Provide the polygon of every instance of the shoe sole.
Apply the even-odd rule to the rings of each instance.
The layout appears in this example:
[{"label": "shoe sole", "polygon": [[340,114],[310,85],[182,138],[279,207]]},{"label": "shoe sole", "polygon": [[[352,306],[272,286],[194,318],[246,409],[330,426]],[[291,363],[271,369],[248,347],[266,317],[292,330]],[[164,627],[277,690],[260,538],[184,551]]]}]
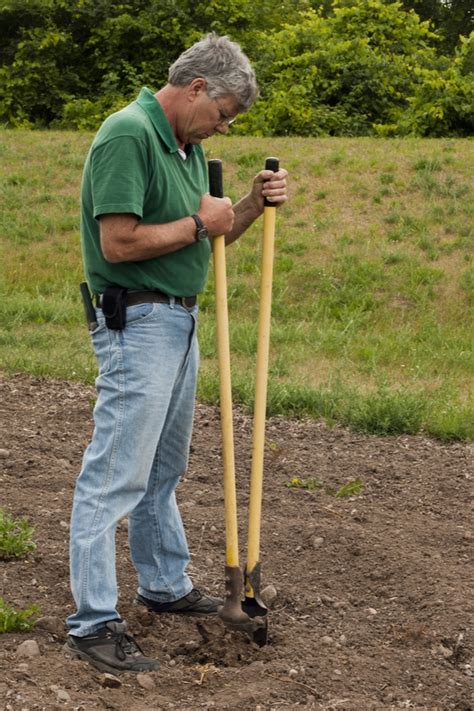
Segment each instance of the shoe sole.
[{"label": "shoe sole", "polygon": [[156,615],[170,614],[177,615],[193,617],[209,617],[216,616],[220,610],[216,610],[211,612],[185,611],[187,610],[164,610],[162,611],[156,610],[149,606],[145,603],[139,600],[134,600],[134,605],[139,606],[145,607],[148,611]]},{"label": "shoe sole", "polygon": [[136,673],[143,673],[157,670],[159,666],[154,669],[150,669],[148,666],[141,669],[119,669],[106,664],[106,663],[99,661],[81,650],[71,648],[66,642],[63,647],[63,652],[66,657],[73,659],[79,659],[87,662],[100,671],[116,675],[127,672]]}]

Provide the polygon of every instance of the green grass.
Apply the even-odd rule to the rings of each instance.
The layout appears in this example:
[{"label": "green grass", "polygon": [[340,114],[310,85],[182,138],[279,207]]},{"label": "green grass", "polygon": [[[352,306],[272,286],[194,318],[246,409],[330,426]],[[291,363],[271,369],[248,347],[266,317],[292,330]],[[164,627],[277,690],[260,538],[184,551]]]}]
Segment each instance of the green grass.
[{"label": "green grass", "polygon": [[8,559],[21,557],[36,549],[36,545],[31,538],[35,530],[29,526],[27,519],[23,518],[19,519],[15,519],[0,508],[0,559]]},{"label": "green grass", "polygon": [[[321,417],[366,432],[381,434],[423,431],[440,438],[474,440],[473,369],[473,224],[472,171],[474,144],[469,140],[429,140],[325,139],[216,137],[207,142],[207,155],[223,160],[225,192],[234,199],[243,194],[268,155],[277,155],[291,174],[289,202],[278,211],[272,317],[272,338],[269,387],[269,413]],[[78,226],[78,206],[81,166],[92,137],[85,133],[5,131],[0,132],[0,185],[3,197],[0,218],[0,256],[2,260],[0,362],[7,373],[21,370],[39,375],[92,382],[96,373],[77,287],[82,278]],[[251,408],[257,332],[261,226],[260,220],[227,253],[234,401]],[[202,364],[198,398],[212,403],[218,400],[212,267],[208,288],[200,300],[200,332]]]}]

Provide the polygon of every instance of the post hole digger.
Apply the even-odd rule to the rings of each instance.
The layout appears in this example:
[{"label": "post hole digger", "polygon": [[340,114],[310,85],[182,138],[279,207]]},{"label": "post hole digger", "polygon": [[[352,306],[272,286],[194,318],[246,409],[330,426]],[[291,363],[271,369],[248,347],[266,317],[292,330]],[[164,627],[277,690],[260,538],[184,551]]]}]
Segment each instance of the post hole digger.
[{"label": "post hole digger", "polygon": [[[260,536],[263,484],[264,447],[272,289],[275,225],[276,207],[265,199],[261,264],[260,303],[253,431],[252,464],[250,486],[247,556],[244,580],[239,563],[238,533],[234,449],[232,419],[232,406],[225,247],[225,235],[214,237],[213,252],[215,278],[217,338],[220,384],[220,399],[224,476],[224,488],[226,543],[226,559],[225,576],[226,598],[219,615],[227,628],[246,632],[253,641],[262,646],[268,642],[268,611],[260,597],[261,568],[260,559]],[[216,197],[223,197],[222,165],[220,160],[208,161],[210,193]],[[265,166],[266,170],[278,171],[279,161],[275,158],[267,158]],[[244,582],[244,600],[241,599]]]}]

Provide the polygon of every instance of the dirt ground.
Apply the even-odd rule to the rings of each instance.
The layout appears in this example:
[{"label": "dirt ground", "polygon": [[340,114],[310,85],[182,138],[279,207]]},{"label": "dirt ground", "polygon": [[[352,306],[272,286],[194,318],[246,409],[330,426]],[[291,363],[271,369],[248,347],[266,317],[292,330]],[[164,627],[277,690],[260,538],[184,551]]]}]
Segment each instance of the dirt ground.
[{"label": "dirt ground", "polygon": [[[474,709],[474,574],[470,556],[474,539],[473,502],[473,445],[441,443],[421,437],[368,437],[308,420],[270,419],[267,430],[262,538],[262,589],[274,586],[276,593],[269,616],[270,643],[261,649],[240,633],[226,631],[219,620],[202,622],[170,615],[152,617],[132,604],[136,579],[128,557],[126,520],[120,524],[117,534],[121,613],[144,650],[162,661],[160,670],[149,675],[106,677],[86,664],[63,657],[64,619],[74,609],[68,583],[68,525],[74,484],[92,428],[93,389],[72,383],[42,380],[21,375],[1,379],[0,505],[16,517],[26,515],[35,527],[37,550],[25,559],[1,561],[0,595],[15,609],[39,604],[43,618],[32,632],[0,636],[0,708],[7,711],[119,709],[149,711],[160,709],[268,709],[301,708],[346,711],[413,709],[468,711]],[[196,585],[214,593],[223,593],[224,542],[222,472],[218,410],[198,405],[189,471],[178,491],[192,555],[191,574]],[[243,561],[252,421],[238,410],[234,416]],[[345,499],[333,496],[341,485],[360,478],[363,492]],[[295,477],[321,480],[324,486],[313,491],[286,486]],[[36,640],[40,654],[23,657],[25,640]]]}]

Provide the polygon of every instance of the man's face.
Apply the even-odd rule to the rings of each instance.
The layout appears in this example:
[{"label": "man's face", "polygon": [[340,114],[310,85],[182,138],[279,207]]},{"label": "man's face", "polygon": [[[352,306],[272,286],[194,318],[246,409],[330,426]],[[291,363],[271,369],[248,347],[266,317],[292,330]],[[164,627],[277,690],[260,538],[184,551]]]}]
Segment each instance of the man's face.
[{"label": "man's face", "polygon": [[203,140],[217,133],[225,134],[238,112],[237,103],[233,96],[229,95],[220,97],[216,99],[211,99],[204,88],[198,90],[190,106],[188,114],[183,121],[183,125],[180,129],[180,137],[184,143],[199,144]]}]

